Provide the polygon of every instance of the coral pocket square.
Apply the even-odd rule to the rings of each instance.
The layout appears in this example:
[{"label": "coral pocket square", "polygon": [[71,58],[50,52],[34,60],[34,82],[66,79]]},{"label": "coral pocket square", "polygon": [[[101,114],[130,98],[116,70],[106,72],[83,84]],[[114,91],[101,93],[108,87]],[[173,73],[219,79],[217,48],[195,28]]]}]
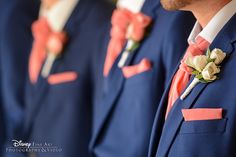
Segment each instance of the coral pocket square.
[{"label": "coral pocket square", "polygon": [[65,72],[63,73],[53,74],[48,77],[48,83],[52,85],[58,84],[62,83],[69,82],[73,81],[77,79],[78,75],[76,72]]},{"label": "coral pocket square", "polygon": [[144,58],[139,64],[130,66],[123,67],[122,70],[123,74],[125,78],[129,78],[136,75],[149,70],[152,68],[151,62],[148,59]]},{"label": "coral pocket square", "polygon": [[222,115],[223,109],[221,108],[212,109],[204,108],[199,108],[197,109],[182,109],[182,113],[185,121],[189,121],[204,120],[213,120],[222,119]]}]

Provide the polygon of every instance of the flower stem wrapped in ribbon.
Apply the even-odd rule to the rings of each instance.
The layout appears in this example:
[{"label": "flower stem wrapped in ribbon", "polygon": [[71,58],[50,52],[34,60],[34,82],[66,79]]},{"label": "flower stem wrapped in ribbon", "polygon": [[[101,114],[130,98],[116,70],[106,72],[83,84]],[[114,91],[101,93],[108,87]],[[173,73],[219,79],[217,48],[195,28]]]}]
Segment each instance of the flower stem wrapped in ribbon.
[{"label": "flower stem wrapped in ribbon", "polygon": [[208,48],[207,55],[199,55],[194,57],[190,57],[186,59],[185,64],[187,64],[193,70],[192,73],[195,77],[194,79],[181,96],[180,99],[183,100],[185,99],[196,85],[201,82],[202,83],[210,83],[214,81],[218,78],[217,75],[218,74],[220,73],[220,66],[219,66],[225,58],[226,57],[226,53],[224,53],[221,49],[217,49],[217,48],[212,51],[211,52]]},{"label": "flower stem wrapped in ribbon", "polygon": [[44,65],[42,71],[42,75],[45,79],[48,76],[51,70],[53,64],[57,57],[62,53],[64,44],[65,44],[67,38],[66,37],[66,33],[64,32],[53,32],[49,37],[47,44],[47,57]]}]

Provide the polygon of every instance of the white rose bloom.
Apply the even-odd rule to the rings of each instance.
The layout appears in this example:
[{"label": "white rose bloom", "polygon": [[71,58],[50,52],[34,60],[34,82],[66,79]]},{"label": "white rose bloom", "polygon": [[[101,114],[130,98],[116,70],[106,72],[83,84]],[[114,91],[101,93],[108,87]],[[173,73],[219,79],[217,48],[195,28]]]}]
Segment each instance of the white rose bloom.
[{"label": "white rose bloom", "polygon": [[209,62],[203,70],[202,73],[203,78],[208,81],[212,81],[216,79],[217,77],[214,75],[220,72],[220,70],[216,65],[214,62],[210,62],[210,64]]},{"label": "white rose bloom", "polygon": [[214,49],[211,53],[210,57],[211,59],[215,59],[215,64],[217,64],[217,65],[221,63],[225,58],[226,56],[226,52],[225,54],[222,50],[215,48],[217,49]]},{"label": "white rose bloom", "polygon": [[185,65],[186,64],[190,67],[195,68],[194,64],[193,63],[193,57],[187,57],[185,61]]},{"label": "white rose bloom", "polygon": [[208,60],[207,56],[203,55],[198,55],[200,56],[195,56],[193,59],[193,64],[195,69],[201,72],[205,67],[207,65],[208,61]]}]

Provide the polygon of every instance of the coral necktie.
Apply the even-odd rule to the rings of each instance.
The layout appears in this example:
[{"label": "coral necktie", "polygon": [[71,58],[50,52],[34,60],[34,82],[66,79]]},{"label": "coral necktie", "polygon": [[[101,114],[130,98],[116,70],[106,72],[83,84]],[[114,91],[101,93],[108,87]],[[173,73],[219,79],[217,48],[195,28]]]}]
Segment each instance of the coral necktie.
[{"label": "coral necktie", "polygon": [[203,55],[209,46],[210,44],[208,41],[203,38],[199,36],[196,39],[196,43],[191,43],[187,49],[186,53],[185,53],[184,57],[181,61],[181,63],[178,70],[173,78],[169,92],[168,100],[168,104],[166,113],[166,117],[167,117],[176,100],[178,99],[190,80],[192,69],[188,67],[185,63],[185,60],[189,57],[193,57],[199,55]]}]

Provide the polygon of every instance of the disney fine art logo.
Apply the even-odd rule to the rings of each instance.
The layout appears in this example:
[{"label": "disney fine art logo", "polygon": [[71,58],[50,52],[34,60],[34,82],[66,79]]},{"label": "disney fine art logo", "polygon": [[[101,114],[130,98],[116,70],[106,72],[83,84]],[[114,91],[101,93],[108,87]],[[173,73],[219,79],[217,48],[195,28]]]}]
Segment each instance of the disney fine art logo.
[{"label": "disney fine art logo", "polygon": [[14,148],[15,147],[25,147],[30,148],[31,144],[32,143],[28,143],[24,142],[21,140],[17,141],[19,140],[12,140]]}]

